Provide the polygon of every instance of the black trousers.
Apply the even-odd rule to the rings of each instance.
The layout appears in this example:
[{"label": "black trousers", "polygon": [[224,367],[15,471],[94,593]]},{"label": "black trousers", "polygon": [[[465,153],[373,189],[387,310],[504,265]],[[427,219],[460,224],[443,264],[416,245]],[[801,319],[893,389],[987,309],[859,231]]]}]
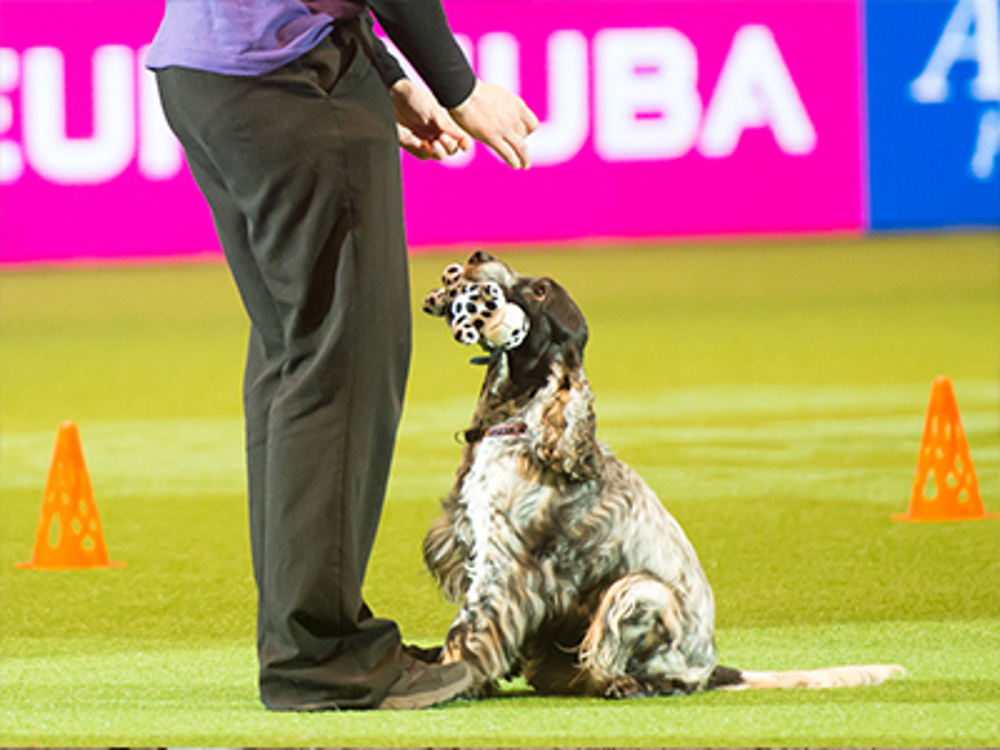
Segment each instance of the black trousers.
[{"label": "black trousers", "polygon": [[184,147],[192,173],[210,205],[220,240],[251,322],[244,391],[252,558],[258,593],[258,645],[262,701],[271,709],[364,708],[377,706],[402,671],[398,627],[391,621],[373,618],[362,600],[362,583],[380,517],[404,393],[411,347],[408,271],[403,227],[398,142],[389,95],[366,53],[365,28],[353,22],[338,28],[313,51],[269,75],[242,78],[173,67],[157,73],[166,116]]}]

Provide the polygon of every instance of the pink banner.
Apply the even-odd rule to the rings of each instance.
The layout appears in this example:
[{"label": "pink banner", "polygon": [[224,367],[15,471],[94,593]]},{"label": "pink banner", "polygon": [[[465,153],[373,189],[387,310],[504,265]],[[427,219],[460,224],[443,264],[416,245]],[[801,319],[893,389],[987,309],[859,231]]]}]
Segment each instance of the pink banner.
[{"label": "pink banner", "polygon": [[208,208],[190,177],[178,145],[163,119],[152,75],[143,69],[143,49],[152,39],[163,13],[163,2],[144,0],[45,3],[2,0],[0,7],[0,258],[5,263],[169,257],[217,250],[218,246]]},{"label": "pink banner", "polygon": [[[861,231],[864,221],[859,8],[856,0],[799,1],[629,0],[448,0],[450,20],[481,77],[519,91],[544,122],[529,141],[535,165],[527,172],[511,172],[482,146],[446,166],[403,160],[408,232],[413,246],[619,238]],[[188,174],[179,149],[162,118],[152,77],[142,69],[143,50],[155,31],[164,5],[154,0],[134,0],[45,3],[4,0],[0,10],[0,258],[5,263],[184,256],[217,249],[209,212]]]}]

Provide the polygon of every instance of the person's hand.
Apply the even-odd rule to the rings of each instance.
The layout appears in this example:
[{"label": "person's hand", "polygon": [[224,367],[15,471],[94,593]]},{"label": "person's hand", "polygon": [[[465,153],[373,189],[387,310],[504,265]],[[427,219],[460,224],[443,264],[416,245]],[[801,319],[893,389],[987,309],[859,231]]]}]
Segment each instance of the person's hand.
[{"label": "person's hand", "polygon": [[472,144],[470,136],[457,126],[445,109],[441,107],[430,92],[407,79],[402,78],[392,86],[390,92],[395,112],[400,144],[406,151],[420,159],[430,159],[441,160],[461,150],[468,150]]},{"label": "person's hand", "polygon": [[538,127],[538,119],[519,97],[503,89],[479,80],[470,96],[461,104],[449,111],[454,121],[466,132],[491,148],[513,169],[524,169],[531,165],[525,138]]}]

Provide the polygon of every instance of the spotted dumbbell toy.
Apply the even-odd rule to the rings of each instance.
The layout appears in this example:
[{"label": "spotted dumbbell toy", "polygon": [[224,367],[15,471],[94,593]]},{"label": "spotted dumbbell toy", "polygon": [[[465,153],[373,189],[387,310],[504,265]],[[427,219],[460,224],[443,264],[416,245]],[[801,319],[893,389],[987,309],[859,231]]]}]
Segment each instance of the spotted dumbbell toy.
[{"label": "spotted dumbbell toy", "polygon": [[453,300],[457,297],[467,283],[462,278],[463,266],[459,264],[451,264],[446,267],[442,274],[443,287],[431,291],[425,298],[423,305],[424,312],[435,317],[445,317]]},{"label": "spotted dumbbell toy", "polygon": [[423,307],[425,313],[438,317],[448,317],[454,338],[460,343],[471,345],[481,342],[491,349],[510,350],[522,344],[529,330],[529,319],[520,307],[507,301],[500,286],[493,282],[468,282],[462,278],[462,266],[453,263],[445,269],[442,275],[444,286],[429,293],[425,299]]}]

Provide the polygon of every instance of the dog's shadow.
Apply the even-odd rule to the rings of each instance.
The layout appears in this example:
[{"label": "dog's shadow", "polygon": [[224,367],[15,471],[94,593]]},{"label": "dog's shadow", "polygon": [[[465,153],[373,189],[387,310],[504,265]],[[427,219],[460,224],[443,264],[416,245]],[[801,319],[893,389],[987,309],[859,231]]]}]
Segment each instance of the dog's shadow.
[{"label": "dog's shadow", "polygon": [[693,701],[714,706],[780,706],[832,704],[842,705],[871,703],[870,690],[878,690],[878,702],[894,704],[926,703],[945,704],[966,702],[970,694],[1000,695],[1000,680],[934,680],[934,689],[915,694],[910,683],[892,681],[860,690],[813,689],[803,690],[790,690],[784,689],[764,690],[707,691],[675,696],[653,696],[635,699],[608,702],[606,698],[549,695],[538,692],[520,676],[509,680],[501,680],[489,697],[489,701],[533,698],[552,700],[592,701],[624,706],[634,705],[634,700],[647,701]]}]

